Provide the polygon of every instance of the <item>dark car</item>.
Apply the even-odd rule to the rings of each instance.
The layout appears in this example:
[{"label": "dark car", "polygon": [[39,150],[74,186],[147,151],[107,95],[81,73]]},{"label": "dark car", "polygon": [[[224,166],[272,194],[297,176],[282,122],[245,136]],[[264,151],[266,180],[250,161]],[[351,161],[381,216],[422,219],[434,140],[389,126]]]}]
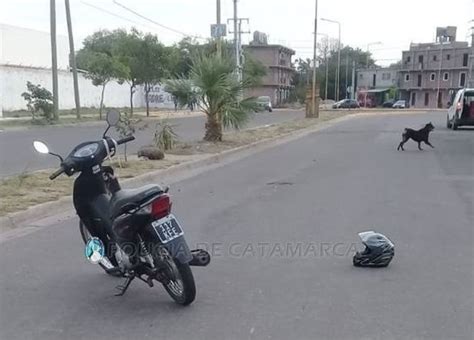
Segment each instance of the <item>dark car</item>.
[{"label": "dark car", "polygon": [[355,100],[351,99],[345,99],[335,103],[332,107],[335,109],[346,108],[358,108],[360,107],[359,103]]},{"label": "dark car", "polygon": [[396,101],[397,100],[391,99],[386,101],[381,105],[385,108],[392,108]]}]

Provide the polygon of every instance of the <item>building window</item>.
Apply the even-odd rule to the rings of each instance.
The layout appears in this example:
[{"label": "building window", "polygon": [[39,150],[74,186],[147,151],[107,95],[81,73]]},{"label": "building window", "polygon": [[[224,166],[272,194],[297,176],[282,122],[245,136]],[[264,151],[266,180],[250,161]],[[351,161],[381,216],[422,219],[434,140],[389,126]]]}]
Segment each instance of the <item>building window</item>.
[{"label": "building window", "polygon": [[447,54],[446,56],[446,60],[450,60],[450,54]]},{"label": "building window", "polygon": [[465,53],[463,55],[463,65],[464,67],[468,66],[468,55],[469,54]]},{"label": "building window", "polygon": [[443,80],[445,81],[449,80],[449,73],[447,72],[446,71],[443,75]]},{"label": "building window", "polygon": [[405,80],[407,83],[410,79],[410,76],[411,75],[407,74],[405,76]]},{"label": "building window", "polygon": [[417,77],[417,86],[420,87],[422,86],[422,76],[420,73]]},{"label": "building window", "polygon": [[382,80],[390,80],[391,78],[391,74],[389,73],[383,73],[382,76]]},{"label": "building window", "polygon": [[461,87],[465,87],[466,79],[466,73],[461,73],[460,76],[459,86]]},{"label": "building window", "polygon": [[427,91],[425,94],[424,101],[424,105],[427,106],[428,106],[429,102],[429,94]]},{"label": "building window", "polygon": [[409,63],[411,62],[411,58],[409,55],[406,59],[406,62]]},{"label": "building window", "polygon": [[437,61],[437,55],[433,55],[433,61]]},{"label": "building window", "polygon": [[423,63],[423,55],[419,55],[418,57],[418,61],[419,63]]},{"label": "building window", "polygon": [[431,73],[430,77],[430,81],[434,81],[436,76],[435,73]]}]

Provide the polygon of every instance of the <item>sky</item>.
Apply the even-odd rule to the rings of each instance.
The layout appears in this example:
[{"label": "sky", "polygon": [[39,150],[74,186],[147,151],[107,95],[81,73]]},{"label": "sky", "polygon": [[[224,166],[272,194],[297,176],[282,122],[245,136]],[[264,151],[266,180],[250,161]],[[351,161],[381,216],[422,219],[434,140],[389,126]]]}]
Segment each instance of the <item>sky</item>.
[{"label": "sky", "polygon": [[[387,65],[400,59],[402,50],[408,49],[411,42],[433,42],[436,26],[457,26],[457,40],[470,41],[469,32],[474,22],[468,22],[474,18],[474,0],[318,0],[318,17],[339,21],[341,25],[341,43],[366,50],[369,43],[379,42],[382,44],[371,44],[370,49],[378,65]],[[142,31],[157,34],[162,43],[171,44],[180,40],[186,35],[208,38],[210,34],[210,24],[216,22],[216,0],[70,0],[75,44],[78,49],[86,36],[100,29],[130,28],[135,27]],[[296,57],[312,57],[312,38],[314,30],[315,0],[238,0],[238,17],[249,19],[249,23],[243,23],[243,30],[252,32],[257,30],[268,34],[270,43],[278,43],[286,45],[296,50]],[[0,0],[0,23],[49,32],[49,0]],[[64,1],[56,0],[57,22],[57,33],[67,36]],[[324,33],[337,39],[339,25],[318,20],[318,33]],[[233,0],[221,0],[222,18],[223,23],[233,16]],[[151,22],[122,8],[119,3],[151,20]],[[251,39],[251,34],[243,34],[244,43]],[[155,23],[163,25],[171,29],[164,28]]]}]

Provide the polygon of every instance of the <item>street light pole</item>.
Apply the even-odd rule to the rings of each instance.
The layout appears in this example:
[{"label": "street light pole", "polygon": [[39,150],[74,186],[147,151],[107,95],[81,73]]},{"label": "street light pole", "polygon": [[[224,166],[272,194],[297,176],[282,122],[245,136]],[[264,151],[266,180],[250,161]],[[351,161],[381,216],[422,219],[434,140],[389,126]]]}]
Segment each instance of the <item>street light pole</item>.
[{"label": "street light pole", "polygon": [[340,61],[341,41],[341,23],[338,21],[329,19],[321,18],[321,20],[337,24],[338,26],[338,63],[336,71],[335,88],[335,100],[339,102],[339,96],[340,68]]},{"label": "street light pole", "polygon": [[320,35],[325,36],[326,40],[326,45],[324,50],[325,66],[325,100],[327,100],[328,81],[328,69],[329,71],[328,64],[328,60],[327,56],[329,47],[329,38],[328,34],[322,33],[317,33],[317,35]]},{"label": "street light pole", "polygon": [[317,81],[316,73],[316,69],[317,47],[317,22],[318,4],[318,0],[315,0],[315,8],[314,29],[314,36],[313,57],[313,65],[312,86],[312,117],[317,118],[318,115],[319,117],[319,110],[316,109],[316,79]]}]

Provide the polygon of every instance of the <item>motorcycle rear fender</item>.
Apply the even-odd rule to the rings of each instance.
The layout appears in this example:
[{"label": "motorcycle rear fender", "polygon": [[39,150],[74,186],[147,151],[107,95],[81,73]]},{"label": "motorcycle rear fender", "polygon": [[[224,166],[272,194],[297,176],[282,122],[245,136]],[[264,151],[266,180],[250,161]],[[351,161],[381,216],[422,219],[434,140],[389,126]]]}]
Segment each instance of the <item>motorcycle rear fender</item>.
[{"label": "motorcycle rear fender", "polygon": [[146,239],[152,241],[154,245],[158,244],[160,247],[165,247],[172,257],[177,259],[180,263],[185,264],[190,262],[193,258],[193,257],[185,239],[184,234],[170,241],[165,244],[162,243],[151,224],[147,224],[144,230],[144,234],[146,235]]}]

